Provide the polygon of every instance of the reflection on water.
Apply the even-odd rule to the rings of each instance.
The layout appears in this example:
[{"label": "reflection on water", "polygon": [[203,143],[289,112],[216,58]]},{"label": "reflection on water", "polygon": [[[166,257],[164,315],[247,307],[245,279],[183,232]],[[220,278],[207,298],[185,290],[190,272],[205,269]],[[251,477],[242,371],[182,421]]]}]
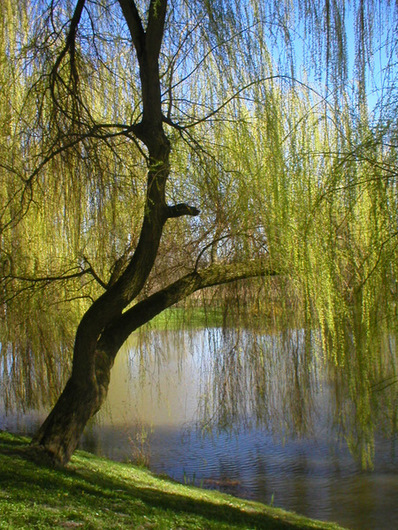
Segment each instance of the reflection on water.
[{"label": "reflection on water", "polygon": [[[296,332],[279,337],[234,331],[227,333],[217,330],[151,332],[132,343],[120,354],[114,367],[107,404],[93,423],[86,430],[82,443],[85,449],[119,460],[126,460],[142,455],[150,459],[150,467],[154,472],[165,473],[182,482],[192,483],[269,503],[317,518],[335,520],[350,528],[377,530],[398,528],[398,439],[395,432],[391,433],[391,422],[396,411],[375,406],[374,423],[368,431],[342,415],[342,411],[355,411],[355,403],[349,403],[343,378],[326,365],[316,347],[305,347],[316,342],[314,336]],[[0,415],[0,427],[17,432],[32,432],[45,414],[39,412]],[[345,440],[349,440],[351,448],[364,448],[374,428],[376,437],[373,471],[361,471],[360,463],[349,451]],[[384,392],[397,393],[393,385],[376,395],[384,403],[394,403],[394,398]],[[390,432],[389,438],[377,430],[381,424]]]}]

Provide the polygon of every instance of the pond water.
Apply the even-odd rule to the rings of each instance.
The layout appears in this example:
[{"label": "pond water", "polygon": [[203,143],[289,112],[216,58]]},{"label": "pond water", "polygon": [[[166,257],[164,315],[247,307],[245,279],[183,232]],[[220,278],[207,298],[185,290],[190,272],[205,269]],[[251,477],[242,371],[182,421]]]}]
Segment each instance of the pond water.
[{"label": "pond water", "polygon": [[[259,334],[253,341],[253,332],[211,330],[149,332],[132,342],[120,353],[114,366],[107,403],[94,422],[88,426],[82,440],[81,448],[118,460],[142,460],[156,473],[164,473],[179,481],[219,490],[267,503],[316,518],[335,521],[351,529],[378,530],[398,528],[398,437],[394,432],[387,436],[376,430],[372,470],[362,471],[359,460],[349,450],[345,440],[351,441],[351,446],[364,448],[363,438],[354,440],[350,428],[353,419],[341,417],[353,408],[342,404],[345,395],[319,354],[307,359],[304,346],[308,339],[303,332],[295,331],[281,342],[280,337]],[[5,412],[4,407],[0,412],[0,428],[20,433],[32,434],[46,414],[39,410]]]}]

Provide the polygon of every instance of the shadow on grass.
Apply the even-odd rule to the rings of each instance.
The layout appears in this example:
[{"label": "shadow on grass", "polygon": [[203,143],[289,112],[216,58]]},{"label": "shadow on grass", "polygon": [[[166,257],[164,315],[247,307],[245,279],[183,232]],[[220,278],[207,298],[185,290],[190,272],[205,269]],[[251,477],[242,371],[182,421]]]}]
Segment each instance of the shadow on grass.
[{"label": "shadow on grass", "polygon": [[[26,439],[16,439],[0,434],[0,484],[4,480],[22,496],[27,488],[26,495],[32,494],[32,488],[40,491],[42,498],[55,493],[67,496],[69,504],[78,508],[83,502],[85,508],[94,512],[105,509],[116,513],[120,511],[125,515],[143,515],[154,510],[172,512],[176,515],[201,517],[214,525],[220,524],[225,525],[229,523],[236,527],[273,529],[314,528],[303,523],[301,525],[288,521],[288,515],[281,520],[264,512],[250,512],[251,507],[246,505],[244,511],[235,506],[224,504],[217,504],[205,499],[193,498],[183,494],[167,491],[167,487],[175,487],[176,483],[159,478],[159,488],[149,485],[140,484],[140,480],[134,481],[134,468],[132,468],[131,482],[126,482],[127,479],[112,477],[104,471],[91,469],[80,462],[68,468],[55,469],[45,464],[38,465],[37,459],[32,461],[32,455]],[[85,454],[84,459],[90,466],[90,460],[97,461],[96,457]],[[165,490],[160,489],[164,485]]]}]

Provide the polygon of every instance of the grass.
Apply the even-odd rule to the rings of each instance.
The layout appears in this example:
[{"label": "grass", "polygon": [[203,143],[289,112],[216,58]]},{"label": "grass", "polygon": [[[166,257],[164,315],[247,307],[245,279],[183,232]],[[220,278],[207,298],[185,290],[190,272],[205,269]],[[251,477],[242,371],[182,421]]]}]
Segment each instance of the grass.
[{"label": "grass", "polygon": [[146,470],[127,464],[113,462],[78,450],[67,468],[57,469],[36,463],[30,455],[27,439],[0,431],[0,529],[40,529],[73,528],[96,529],[244,529],[339,529],[338,525],[319,522],[255,502],[246,501],[227,495],[180,484],[166,478],[156,476]]},{"label": "grass", "polygon": [[171,307],[158,315],[149,322],[146,326],[147,329],[154,329],[159,331],[164,330],[178,330],[183,329],[185,325],[190,329],[204,328],[209,327],[218,327],[223,325],[223,313],[222,309],[197,307]]}]

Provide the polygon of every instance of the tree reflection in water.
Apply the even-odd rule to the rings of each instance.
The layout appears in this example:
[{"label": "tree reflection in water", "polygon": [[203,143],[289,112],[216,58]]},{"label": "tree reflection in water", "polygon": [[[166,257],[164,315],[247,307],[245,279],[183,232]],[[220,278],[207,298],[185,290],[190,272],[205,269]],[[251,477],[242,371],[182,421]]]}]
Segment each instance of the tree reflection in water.
[{"label": "tree reflection in water", "polygon": [[[372,371],[365,371],[366,365],[355,361],[341,365],[324,352],[319,333],[298,329],[274,332],[245,328],[144,331],[132,339],[115,362],[107,404],[85,431],[82,444],[85,449],[117,459],[125,460],[133,457],[133,450],[146,458],[154,471],[167,473],[182,481],[195,479],[197,484],[268,502],[275,493],[277,505],[322,518],[336,519],[355,528],[362,528],[364,514],[372,512],[376,522],[371,528],[384,528],[379,519],[383,511],[398,519],[390,502],[398,485],[398,464],[394,449],[397,438],[397,413],[396,342],[393,334],[385,336],[378,351],[379,358]],[[29,408],[15,367],[3,363],[1,428],[32,434],[45,413],[42,408],[50,393],[39,377],[29,387]],[[139,447],[132,448],[130,440],[139,440],[143,428],[150,434]],[[363,476],[361,469],[370,467],[376,462],[375,472]],[[362,510],[352,510],[362,504]]]}]

